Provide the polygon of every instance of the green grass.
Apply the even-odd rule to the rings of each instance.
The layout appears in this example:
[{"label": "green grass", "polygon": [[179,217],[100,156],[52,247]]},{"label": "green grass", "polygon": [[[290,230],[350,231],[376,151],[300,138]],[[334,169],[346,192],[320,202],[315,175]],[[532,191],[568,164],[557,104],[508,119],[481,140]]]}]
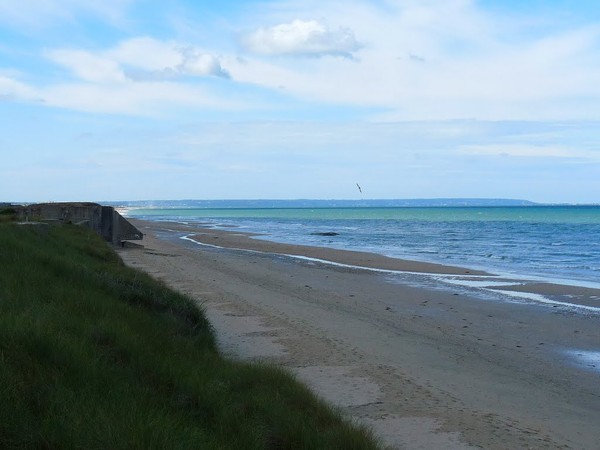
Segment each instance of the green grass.
[{"label": "green grass", "polygon": [[175,292],[144,274],[124,266],[113,250],[92,232],[73,226],[24,226],[2,223],[0,227],[0,448],[173,449],[283,449],[312,448],[359,449],[378,448],[368,430],[351,425],[282,370],[271,366],[235,362],[223,359],[218,353],[210,325],[192,299]]},{"label": "green grass", "polygon": [[0,207],[0,223],[12,222],[12,221],[16,220],[17,214],[17,212],[15,208],[11,207]]}]

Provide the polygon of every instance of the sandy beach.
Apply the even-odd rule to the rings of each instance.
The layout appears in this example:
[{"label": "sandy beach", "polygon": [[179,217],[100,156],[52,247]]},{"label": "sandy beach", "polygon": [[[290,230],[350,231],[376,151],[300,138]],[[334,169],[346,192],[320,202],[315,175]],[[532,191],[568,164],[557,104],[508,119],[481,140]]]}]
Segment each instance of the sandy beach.
[{"label": "sandy beach", "polygon": [[395,449],[508,449],[547,448],[600,449],[600,367],[594,367],[596,354],[600,351],[600,312],[579,313],[561,305],[568,299],[594,308],[600,296],[598,290],[541,283],[502,287],[502,279],[497,285],[504,290],[520,291],[525,294],[545,294],[555,305],[493,301],[466,295],[461,289],[434,289],[413,283],[391,282],[386,271],[463,276],[493,277],[492,275],[463,268],[400,260],[371,254],[273,243],[232,231],[192,228],[185,225],[131,220],[145,234],[142,248],[125,248],[119,251],[124,263],[147,272],[199,301],[214,327],[222,351],[234,358],[269,361],[287,368],[310,387],[355,420],[371,425],[384,444]]}]

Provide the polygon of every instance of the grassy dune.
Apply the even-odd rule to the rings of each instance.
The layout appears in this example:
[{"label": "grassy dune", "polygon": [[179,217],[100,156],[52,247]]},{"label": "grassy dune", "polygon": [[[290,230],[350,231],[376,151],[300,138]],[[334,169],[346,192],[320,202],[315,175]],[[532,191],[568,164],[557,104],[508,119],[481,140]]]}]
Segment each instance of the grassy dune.
[{"label": "grassy dune", "polygon": [[273,449],[318,448],[360,449],[377,448],[375,441],[366,430],[352,426],[281,370],[270,366],[234,362],[223,359],[218,353],[210,325],[192,300],[173,291],[142,273],[125,267],[114,252],[97,236],[84,229],[72,226],[34,226],[0,223],[0,448],[166,448]]}]

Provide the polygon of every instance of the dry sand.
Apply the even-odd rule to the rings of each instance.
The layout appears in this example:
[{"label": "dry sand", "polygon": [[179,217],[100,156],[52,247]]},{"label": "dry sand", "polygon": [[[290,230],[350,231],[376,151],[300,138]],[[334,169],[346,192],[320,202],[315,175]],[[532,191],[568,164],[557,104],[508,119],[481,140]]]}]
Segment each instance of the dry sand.
[{"label": "dry sand", "polygon": [[[202,305],[215,329],[221,350],[232,357],[250,360],[265,360],[288,368],[313,390],[356,420],[371,425],[384,443],[392,448],[421,449],[455,449],[478,448],[502,449],[553,448],[599,449],[600,441],[600,373],[588,364],[570,362],[565,350],[600,351],[600,314],[579,314],[567,308],[493,301],[466,296],[462,291],[437,290],[389,281],[384,273],[291,258],[283,254],[295,254],[357,266],[461,275],[477,271],[396,260],[368,254],[274,244],[237,233],[195,228],[196,239],[210,245],[201,245],[178,238],[193,230],[183,225],[133,221],[145,234],[143,249],[124,249],[119,253],[127,264],[145,271],[195,298]],[[544,284],[517,288],[524,291],[570,296],[571,289]],[[591,290],[575,292],[593,302],[599,292]]]}]

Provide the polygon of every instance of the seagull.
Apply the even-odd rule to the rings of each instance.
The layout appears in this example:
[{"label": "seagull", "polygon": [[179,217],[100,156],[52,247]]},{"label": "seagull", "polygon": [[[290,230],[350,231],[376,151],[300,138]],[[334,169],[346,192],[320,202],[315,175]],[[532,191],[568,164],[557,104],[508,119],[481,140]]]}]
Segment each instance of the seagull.
[{"label": "seagull", "polygon": [[362,193],[362,190],[359,184],[357,182],[356,184],[360,193]]}]

